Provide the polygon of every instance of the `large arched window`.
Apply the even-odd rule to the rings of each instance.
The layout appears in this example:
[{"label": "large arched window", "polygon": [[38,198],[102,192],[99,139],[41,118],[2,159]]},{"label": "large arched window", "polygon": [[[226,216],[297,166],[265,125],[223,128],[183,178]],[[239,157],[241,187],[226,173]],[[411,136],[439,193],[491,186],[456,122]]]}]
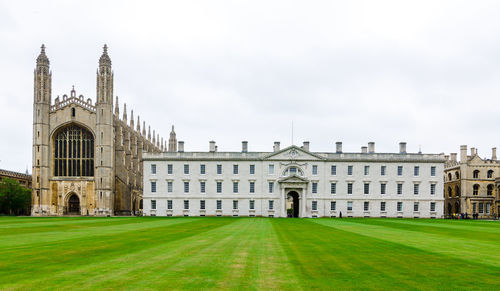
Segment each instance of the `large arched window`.
[{"label": "large arched window", "polygon": [[287,176],[294,175],[303,176],[303,172],[300,168],[292,166],[292,167],[287,168],[283,173],[283,176]]},{"label": "large arched window", "polygon": [[460,197],[460,195],[461,195],[459,186],[457,186],[459,185],[455,186],[455,195],[456,197]]},{"label": "large arched window", "polygon": [[59,130],[54,136],[54,176],[94,176],[94,136],[87,130],[75,125],[70,125]]},{"label": "large arched window", "polygon": [[452,197],[452,188],[450,187],[448,187],[448,197]]},{"label": "large arched window", "polygon": [[480,185],[476,184],[474,185],[473,186],[473,195],[476,196],[479,194],[479,186]]},{"label": "large arched window", "polygon": [[488,196],[492,196],[493,194],[494,185],[493,184],[489,184],[487,187],[487,194]]},{"label": "large arched window", "polygon": [[478,179],[479,177],[479,170],[475,170],[474,172],[473,170],[473,178]]},{"label": "large arched window", "polygon": [[448,173],[448,180],[451,181],[452,180],[452,176],[451,173]]},{"label": "large arched window", "polygon": [[489,170],[487,173],[487,178],[493,178],[493,170]]},{"label": "large arched window", "polygon": [[460,177],[458,170],[457,172],[456,170],[455,175],[456,179],[458,180]]}]

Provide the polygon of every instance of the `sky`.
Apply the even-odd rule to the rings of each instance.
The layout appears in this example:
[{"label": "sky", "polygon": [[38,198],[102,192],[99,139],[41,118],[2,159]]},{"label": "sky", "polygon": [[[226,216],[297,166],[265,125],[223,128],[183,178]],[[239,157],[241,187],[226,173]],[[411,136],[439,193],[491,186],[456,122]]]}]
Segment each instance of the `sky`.
[{"label": "sky", "polygon": [[185,141],[185,151],[208,151],[210,139],[216,141],[219,151],[240,151],[243,139],[249,141],[249,151],[272,151],[273,141],[281,141],[281,148],[309,140],[311,151],[324,152],[335,151],[335,141],[342,141],[344,152],[359,152],[361,147],[373,140],[376,152],[398,152],[398,142],[408,142],[408,152],[441,153],[458,152],[461,144],[477,148],[481,157],[491,158],[491,148],[500,146],[500,1],[250,1],[16,1],[0,0],[0,168],[23,172],[28,168],[31,173],[32,142],[33,74],[41,44],[45,44],[52,72],[52,99],[69,93],[73,84],[77,93],[95,101],[96,72],[103,45],[108,45],[114,73],[114,94],[119,96],[121,113],[125,101],[130,118],[130,109],[167,140],[173,124],[179,140]]}]

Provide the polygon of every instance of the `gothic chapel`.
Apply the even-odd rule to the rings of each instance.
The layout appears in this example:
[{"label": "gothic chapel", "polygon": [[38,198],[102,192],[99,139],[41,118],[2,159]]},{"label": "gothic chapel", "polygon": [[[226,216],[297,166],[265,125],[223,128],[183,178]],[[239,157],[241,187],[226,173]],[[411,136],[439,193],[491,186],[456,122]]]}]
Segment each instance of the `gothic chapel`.
[{"label": "gothic chapel", "polygon": [[[147,132],[145,123],[141,126],[139,116],[136,125],[132,110],[129,121],[125,103],[122,117],[119,116],[118,96],[113,109],[113,74],[106,44],[100,58],[97,73],[97,88],[96,103],[77,94],[73,87],[69,95],[58,96],[52,103],[51,86],[51,73],[48,58],[45,53],[45,46],[42,45],[40,54],[37,59],[34,74],[33,141],[33,169],[32,215],[37,216],[84,215],[97,216],[120,215],[136,215],[142,211],[142,190],[143,186],[142,167],[142,152],[157,153],[167,150],[166,141],[148,127]],[[168,151],[176,151],[177,142],[173,126],[168,143]]]}]

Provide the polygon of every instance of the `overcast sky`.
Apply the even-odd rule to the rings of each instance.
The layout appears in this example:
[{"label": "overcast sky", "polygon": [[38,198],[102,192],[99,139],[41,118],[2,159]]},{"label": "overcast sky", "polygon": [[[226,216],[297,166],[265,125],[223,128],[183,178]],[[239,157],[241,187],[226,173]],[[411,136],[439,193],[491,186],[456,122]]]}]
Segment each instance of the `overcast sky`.
[{"label": "overcast sky", "polygon": [[32,135],[33,73],[41,44],[45,44],[53,75],[52,100],[58,95],[68,94],[74,84],[77,93],[95,101],[95,75],[103,44],[108,44],[115,74],[114,93],[137,115],[166,139],[174,123],[178,139],[185,141],[185,151],[208,151],[208,140],[215,140],[220,151],[240,151],[242,140],[249,140],[249,151],[272,151],[273,141],[281,141],[282,147],[292,144],[291,125],[293,120],[295,145],[308,139],[311,151],[335,151],[335,141],[343,141],[345,151],[357,152],[370,141],[375,141],[377,152],[396,152],[400,141],[408,141],[408,151],[417,152],[420,144],[424,153],[458,152],[461,144],[478,147],[481,157],[491,157],[491,147],[500,146],[500,1],[177,1],[16,1],[0,0],[0,168],[24,172],[27,165],[31,173]]}]

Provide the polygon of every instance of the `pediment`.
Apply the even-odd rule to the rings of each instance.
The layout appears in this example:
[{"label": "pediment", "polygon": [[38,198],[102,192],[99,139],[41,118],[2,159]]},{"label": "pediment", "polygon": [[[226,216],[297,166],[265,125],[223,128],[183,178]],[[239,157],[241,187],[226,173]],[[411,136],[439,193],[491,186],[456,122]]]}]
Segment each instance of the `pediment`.
[{"label": "pediment", "polygon": [[324,160],[325,158],[318,155],[305,150],[299,147],[293,145],[277,152],[273,153],[269,155],[264,158],[266,160],[287,160],[298,161],[305,160],[303,161],[320,160]]},{"label": "pediment", "polygon": [[476,164],[480,164],[484,163],[484,160],[479,157],[478,155],[474,155],[470,160],[469,163]]}]

